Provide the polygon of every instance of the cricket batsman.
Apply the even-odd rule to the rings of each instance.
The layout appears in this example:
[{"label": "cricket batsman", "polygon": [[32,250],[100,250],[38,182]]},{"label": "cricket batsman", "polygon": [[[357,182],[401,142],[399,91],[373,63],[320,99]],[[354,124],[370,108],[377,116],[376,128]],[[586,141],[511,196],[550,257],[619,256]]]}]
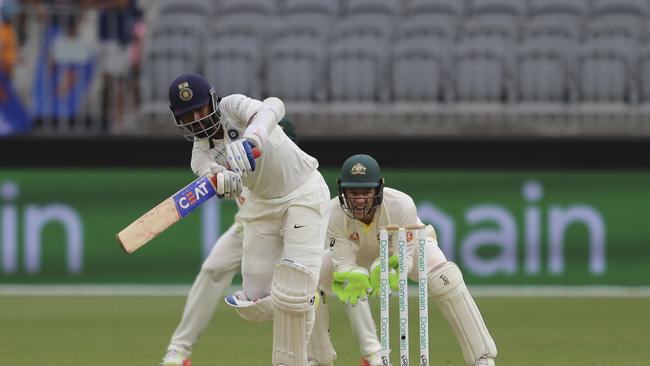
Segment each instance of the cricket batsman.
[{"label": "cricket batsman", "polygon": [[[241,262],[243,289],[232,295],[231,300],[235,303],[248,303],[239,313],[262,318],[270,313],[273,319],[273,341],[272,364],[276,366],[308,366],[307,343],[312,331],[318,302],[317,288],[329,213],[329,190],[322,176],[318,171],[318,162],[294,144],[277,124],[285,115],[284,102],[273,97],[260,101],[236,93],[219,99],[215,90],[202,75],[189,73],[178,76],[169,86],[170,106],[174,120],[183,135],[193,143],[191,168],[198,175],[214,174],[217,178],[217,194],[228,199],[237,198],[245,186],[248,190],[247,209],[238,213],[244,223]],[[261,151],[261,156],[254,158],[254,149]]]}]

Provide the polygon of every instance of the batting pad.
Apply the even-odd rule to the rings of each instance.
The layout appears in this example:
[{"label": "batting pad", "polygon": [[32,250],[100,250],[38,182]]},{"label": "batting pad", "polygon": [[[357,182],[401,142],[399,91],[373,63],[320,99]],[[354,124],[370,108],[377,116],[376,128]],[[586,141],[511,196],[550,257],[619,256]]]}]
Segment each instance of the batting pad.
[{"label": "batting pad", "polygon": [[464,282],[462,274],[456,264],[452,262],[445,262],[431,271],[428,276],[429,290],[437,303],[443,316],[453,331],[462,349],[464,358],[467,365],[473,365],[482,355],[493,359],[497,354],[496,346],[488,331],[476,304],[470,294]]},{"label": "batting pad", "polygon": [[239,291],[231,295],[227,296],[225,300],[227,304],[235,308],[236,312],[244,319],[254,322],[264,322],[273,319],[273,303],[270,294],[254,301],[242,298],[243,291]]},{"label": "batting pad", "polygon": [[325,301],[325,296],[321,291],[320,301],[315,310],[315,321],[308,344],[307,352],[309,358],[317,361],[321,366],[331,366],[337,356],[334,348],[331,342],[329,330],[329,316],[328,307]]},{"label": "batting pad", "polygon": [[274,306],[273,317],[274,321],[273,330],[273,366],[308,366],[307,351],[307,342],[314,322],[316,303],[316,280],[308,268],[292,261],[282,258],[274,268],[271,290],[271,296]]}]

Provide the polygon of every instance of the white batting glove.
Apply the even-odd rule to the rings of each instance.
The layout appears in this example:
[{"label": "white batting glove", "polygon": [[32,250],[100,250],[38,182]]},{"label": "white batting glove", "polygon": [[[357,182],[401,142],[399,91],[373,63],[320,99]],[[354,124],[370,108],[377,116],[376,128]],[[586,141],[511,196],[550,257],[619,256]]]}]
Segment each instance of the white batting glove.
[{"label": "white batting glove", "polygon": [[248,140],[240,139],[241,140],[236,140],[226,145],[227,160],[230,170],[240,174],[243,178],[249,175],[255,170],[255,159],[252,150],[253,146]]},{"label": "white batting glove", "polygon": [[240,175],[232,171],[226,169],[222,166],[215,163],[210,166],[211,171],[216,177],[217,181],[216,192],[219,197],[229,199],[235,199],[242,193],[242,181]]}]

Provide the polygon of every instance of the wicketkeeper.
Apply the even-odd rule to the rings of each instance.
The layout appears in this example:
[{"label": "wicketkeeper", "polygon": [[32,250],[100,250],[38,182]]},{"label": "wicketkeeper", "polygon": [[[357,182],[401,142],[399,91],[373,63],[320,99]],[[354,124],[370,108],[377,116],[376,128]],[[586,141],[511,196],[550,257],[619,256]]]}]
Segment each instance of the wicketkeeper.
[{"label": "wicketkeeper", "polygon": [[[371,294],[379,291],[379,227],[390,225],[405,226],[422,223],[417,215],[416,205],[410,196],[395,189],[385,187],[379,166],[375,159],[367,155],[355,155],[344,161],[338,182],[338,197],[331,201],[331,211],[327,237],[331,249],[324,260],[319,287],[326,292],[332,291],[344,302],[348,304],[348,313],[367,365],[381,365],[379,352],[381,348],[367,298]],[[462,274],[456,264],[447,260],[438,246],[435,230],[430,225],[426,227],[428,284],[429,295],[438,305],[444,318],[452,329],[461,347],[466,364],[473,366],[495,365],[494,360],[497,354],[496,346],[485,324],[477,306],[465,285]],[[407,262],[409,278],[417,281],[418,275],[417,263],[418,257],[415,245],[409,242]],[[389,276],[389,282],[396,291],[398,280],[397,261],[393,258],[390,262],[394,270]],[[327,273],[332,273],[332,278],[327,278]]]}]

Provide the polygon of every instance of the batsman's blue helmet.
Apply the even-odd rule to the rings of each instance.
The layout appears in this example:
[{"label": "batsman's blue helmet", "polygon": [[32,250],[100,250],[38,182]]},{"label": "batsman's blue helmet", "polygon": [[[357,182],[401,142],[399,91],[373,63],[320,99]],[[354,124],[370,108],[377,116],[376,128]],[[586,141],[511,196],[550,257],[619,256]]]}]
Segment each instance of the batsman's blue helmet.
[{"label": "batsman's blue helmet", "polygon": [[[220,128],[220,113],[218,107],[218,103],[219,99],[214,89],[210,84],[203,76],[196,73],[186,73],[179,76],[172,81],[169,87],[169,106],[175,122],[185,137],[189,140],[195,140],[198,138],[212,137]],[[182,121],[181,116],[187,113],[198,109],[207,105],[212,105],[212,110],[208,115],[196,120],[188,121]]]}]

